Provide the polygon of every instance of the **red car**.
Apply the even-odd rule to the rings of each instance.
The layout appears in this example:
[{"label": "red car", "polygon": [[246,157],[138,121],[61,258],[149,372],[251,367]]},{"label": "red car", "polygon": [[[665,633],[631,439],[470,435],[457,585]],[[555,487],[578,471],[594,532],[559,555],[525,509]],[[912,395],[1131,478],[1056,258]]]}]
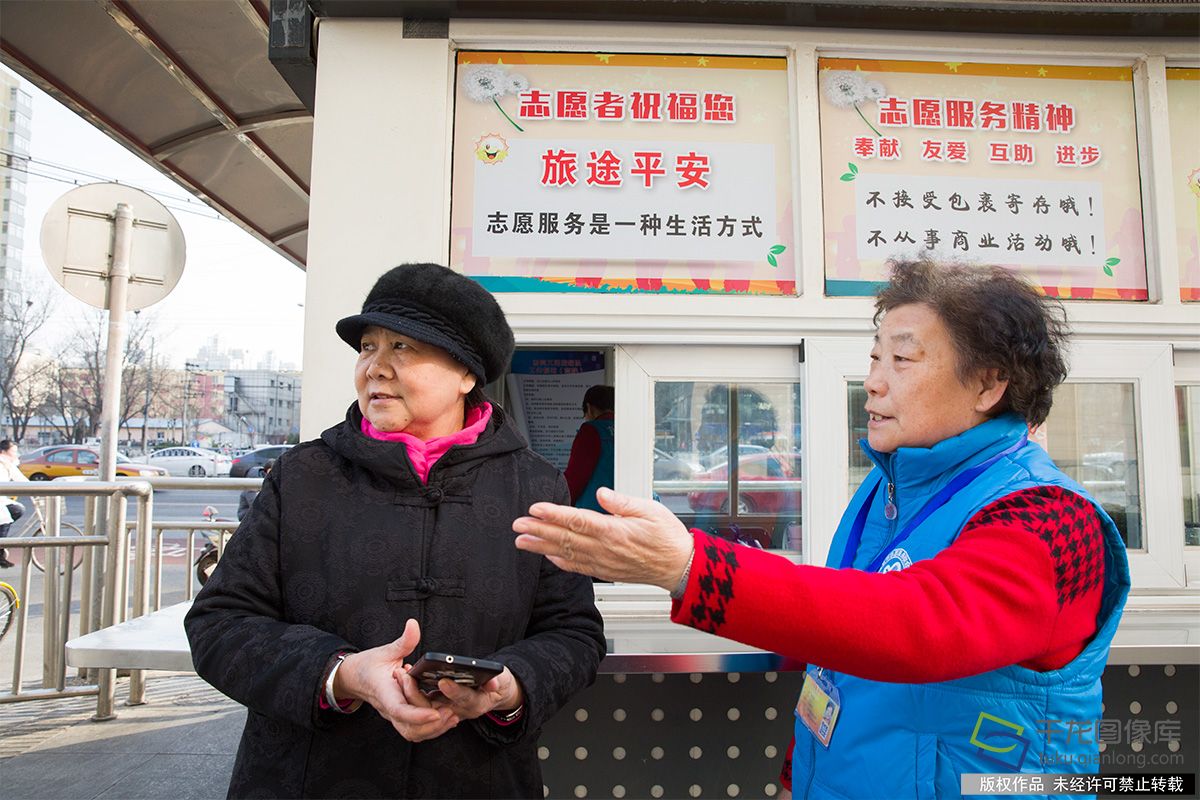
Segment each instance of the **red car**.
[{"label": "red car", "polygon": [[[745,454],[739,457],[737,511],[739,515],[760,514],[770,515],[787,514],[799,514],[801,497],[800,484],[801,453],[797,452],[765,452]],[[725,462],[693,477],[697,481],[710,481],[715,485],[712,490],[695,491],[688,493],[688,503],[692,510],[699,513],[729,513],[729,463]]]}]

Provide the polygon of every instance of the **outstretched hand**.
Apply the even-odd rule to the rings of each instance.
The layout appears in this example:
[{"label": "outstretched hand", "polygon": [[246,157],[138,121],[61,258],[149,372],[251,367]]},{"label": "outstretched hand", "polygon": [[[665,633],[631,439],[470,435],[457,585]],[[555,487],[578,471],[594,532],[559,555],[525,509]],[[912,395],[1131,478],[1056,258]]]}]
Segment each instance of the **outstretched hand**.
[{"label": "outstretched hand", "polygon": [[529,514],[514,521],[513,530],[519,534],[515,541],[517,548],[544,555],[562,569],[607,580],[641,583],[659,586],[669,591],[674,590],[692,555],[693,539],[683,524],[661,503],[619,494],[607,487],[597,491],[597,499],[608,515],[585,509],[546,503],[536,503],[529,509]]},{"label": "outstretched hand", "polygon": [[335,676],[334,693],[338,699],[360,699],[368,703],[408,741],[415,742],[436,738],[457,725],[460,719],[452,706],[435,707],[416,687],[416,682],[407,674],[403,659],[413,651],[420,639],[419,625],[415,619],[409,619],[400,638],[388,644],[349,655],[344,659]]}]

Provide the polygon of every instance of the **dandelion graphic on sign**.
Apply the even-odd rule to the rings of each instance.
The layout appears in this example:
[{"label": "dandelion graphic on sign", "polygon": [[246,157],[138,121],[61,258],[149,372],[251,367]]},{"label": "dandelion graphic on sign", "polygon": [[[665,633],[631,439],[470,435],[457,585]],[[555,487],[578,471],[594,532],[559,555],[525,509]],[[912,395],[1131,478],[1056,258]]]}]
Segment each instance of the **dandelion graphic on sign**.
[{"label": "dandelion graphic on sign", "polygon": [[886,89],[881,83],[867,80],[861,73],[854,71],[830,70],[823,73],[823,89],[826,99],[833,105],[840,108],[853,108],[877,137],[882,135],[863,114],[860,108],[861,103],[879,100],[886,95]]},{"label": "dandelion graphic on sign", "polygon": [[470,99],[477,102],[492,102],[505,118],[519,131],[525,131],[503,110],[498,99],[508,94],[517,94],[529,88],[529,83],[525,76],[509,72],[502,64],[474,66],[465,71],[463,79],[463,88]]}]

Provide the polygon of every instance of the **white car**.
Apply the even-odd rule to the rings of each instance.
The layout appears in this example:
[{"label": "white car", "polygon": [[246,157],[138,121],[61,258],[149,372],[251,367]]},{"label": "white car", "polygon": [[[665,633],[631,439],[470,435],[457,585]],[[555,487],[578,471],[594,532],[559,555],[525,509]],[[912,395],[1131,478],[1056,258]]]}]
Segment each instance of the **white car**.
[{"label": "white car", "polygon": [[210,476],[229,476],[231,459],[225,455],[212,451],[191,447],[170,447],[152,453],[146,458],[147,463],[164,468],[173,476],[205,477]]}]

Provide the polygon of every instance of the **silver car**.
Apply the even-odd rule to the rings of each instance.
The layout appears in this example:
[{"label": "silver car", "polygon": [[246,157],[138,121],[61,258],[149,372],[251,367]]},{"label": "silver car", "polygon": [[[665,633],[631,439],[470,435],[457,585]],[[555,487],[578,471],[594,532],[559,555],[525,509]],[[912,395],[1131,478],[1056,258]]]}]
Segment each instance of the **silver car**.
[{"label": "silver car", "polygon": [[173,476],[205,477],[210,476],[229,476],[231,459],[223,454],[199,448],[181,446],[162,449],[150,454],[147,459],[147,463],[164,468]]}]

